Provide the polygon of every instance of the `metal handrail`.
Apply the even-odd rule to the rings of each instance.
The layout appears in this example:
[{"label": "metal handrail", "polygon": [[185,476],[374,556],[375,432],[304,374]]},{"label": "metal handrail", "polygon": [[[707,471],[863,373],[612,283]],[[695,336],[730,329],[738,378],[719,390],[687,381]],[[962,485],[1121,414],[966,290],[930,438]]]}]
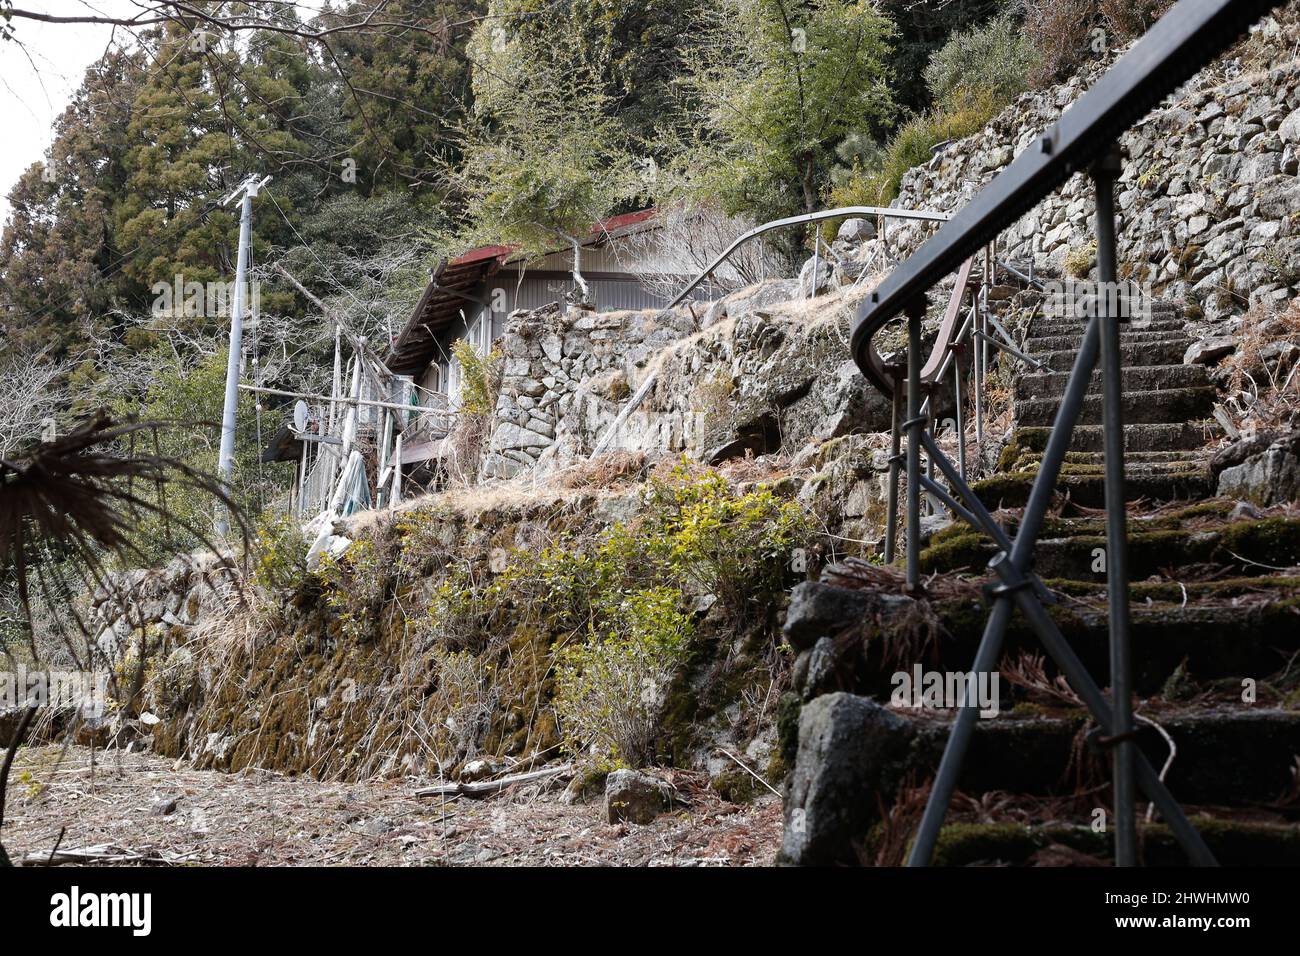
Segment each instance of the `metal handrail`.
[{"label": "metal handrail", "polygon": [[[953,299],[964,292],[973,255],[985,247],[985,287],[997,266],[994,245],[999,233],[1078,170],[1087,169],[1095,185],[1098,276],[1102,284],[1116,279],[1114,184],[1121,170],[1117,137],[1182,82],[1225,49],[1280,0],[1181,0],[1032,146],[1026,150],[871,293],[858,308],[849,347],[862,373],[894,400],[886,560],[892,559],[898,502],[898,463],[906,461],[906,579],[909,592],[922,593],[919,570],[921,493],[923,489],[994,541],[992,605],[972,670],[978,674],[996,670],[1013,608],[1019,609],[1100,728],[1100,741],[1112,748],[1116,865],[1136,864],[1136,790],[1148,795],[1193,863],[1215,866],[1214,856],[1134,741],[1127,572],[1127,514],[1124,496],[1124,441],[1119,323],[1125,319],[1092,310],[1014,540],[1006,534],[966,482],[964,467],[953,466],[930,433],[926,373],[943,368],[966,326],[949,338],[952,326],[946,315],[939,341],[922,369],[921,334],[927,291],[960,266]],[[1099,357],[1101,362],[1107,529],[1107,588],[1110,640],[1111,700],[1106,698],[1044,607],[1046,590],[1031,570],[1037,538]],[[959,708],[909,858],[909,866],[927,865],[932,855],[973,734],[979,706],[972,700]],[[893,317],[907,315],[908,341],[905,392],[884,370],[871,340]],[[975,394],[978,418],[980,354],[994,338],[980,333],[977,311],[969,333],[977,345]],[[920,472],[921,449],[928,457],[931,475]],[[949,482],[946,490],[933,477],[935,466]],[[905,453],[900,447],[902,432],[908,436]]]},{"label": "metal handrail", "polygon": [[847,206],[775,220],[757,226],[740,235],[680,292],[664,309],[670,309],[679,304],[743,244],[759,236],[777,229],[823,221],[830,219],[875,216],[887,218],[898,218],[945,222],[951,218],[948,214],[919,210],[911,210],[889,207],[865,206]]}]

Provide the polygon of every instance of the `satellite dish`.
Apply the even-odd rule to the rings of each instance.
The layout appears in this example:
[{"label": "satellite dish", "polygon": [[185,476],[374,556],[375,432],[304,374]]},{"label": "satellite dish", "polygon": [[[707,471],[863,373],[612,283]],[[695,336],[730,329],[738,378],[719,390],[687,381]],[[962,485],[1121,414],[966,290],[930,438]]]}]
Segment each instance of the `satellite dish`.
[{"label": "satellite dish", "polygon": [[299,399],[294,406],[293,419],[295,430],[301,433],[306,431],[309,417],[309,409],[306,401]]}]

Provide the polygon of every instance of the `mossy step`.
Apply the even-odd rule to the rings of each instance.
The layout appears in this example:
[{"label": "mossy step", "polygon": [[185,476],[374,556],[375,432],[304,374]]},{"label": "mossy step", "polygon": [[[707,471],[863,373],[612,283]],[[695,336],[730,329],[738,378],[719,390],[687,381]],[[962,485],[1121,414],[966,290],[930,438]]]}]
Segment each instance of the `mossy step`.
[{"label": "mossy step", "polygon": [[[1187,457],[1153,458],[1140,458],[1137,454],[1125,454],[1125,474],[1131,477],[1190,472],[1197,469],[1208,470],[1208,462],[1205,457],[1191,454]],[[1069,475],[1102,475],[1105,470],[1105,459],[1097,452],[1095,457],[1084,460],[1067,460],[1063,466],[1063,473]],[[1016,471],[1031,471],[1036,473],[1041,466],[1042,455],[1023,454],[1016,459]],[[1163,453],[1175,455],[1180,453]]]},{"label": "mossy step", "polygon": [[[1136,342],[1124,340],[1121,344],[1121,362],[1122,366],[1155,365],[1180,365],[1190,341],[1176,341]],[[1057,349],[1033,355],[1034,359],[1052,371],[1067,371],[1072,368],[1078,351],[1077,342]]]},{"label": "mossy step", "polygon": [[[1197,463],[1206,461],[1208,457],[1203,450],[1150,451],[1125,451],[1126,466],[1131,463],[1136,464],[1162,462],[1180,462]],[[1068,464],[1104,464],[1105,456],[1101,450],[1090,452],[1067,452],[1064,461]],[[1027,454],[1023,460],[1035,463],[1041,462],[1042,454]]]},{"label": "mossy step", "polygon": [[[1272,517],[1221,524],[1206,530],[1172,529],[1144,530],[1139,523],[1128,531],[1128,575],[1136,580],[1191,564],[1206,564],[1248,573],[1259,567],[1300,567],[1300,519]],[[1106,545],[1105,534],[1078,533],[1053,539],[1042,535],[1070,529],[1046,527],[1035,547],[1034,568],[1040,576],[1086,581],[1104,579],[1106,572],[1093,570],[1103,558]],[[973,531],[940,539],[920,553],[921,568],[927,573],[964,570],[980,573],[997,550],[991,541]]]},{"label": "mossy step", "polygon": [[[1216,390],[1210,386],[1140,391],[1124,391],[1122,395],[1123,420],[1134,424],[1177,423],[1202,419],[1210,413],[1216,397]],[[1059,397],[1016,400],[1014,404],[1014,414],[1017,425],[1038,426],[1050,425],[1055,420],[1060,404]],[[1080,424],[1100,424],[1103,419],[1103,400],[1101,394],[1088,394],[1083,401],[1079,419]]]},{"label": "mossy step", "polygon": [[[1140,585],[1131,589],[1133,683],[1136,694],[1146,698],[1167,692],[1180,697],[1248,675],[1261,684],[1285,667],[1289,657],[1300,649],[1300,578],[1291,578],[1288,583],[1249,584],[1249,597],[1236,601],[1225,592],[1218,603],[1182,603],[1183,596],[1177,584],[1148,603]],[[888,695],[894,673],[909,666],[907,644],[914,620],[904,610],[882,614],[862,628],[863,639],[850,650],[841,649],[837,658],[836,686],[858,693]],[[942,633],[923,654],[926,668],[947,671],[969,670],[990,612],[986,601],[948,601],[933,595],[927,598]],[[1099,686],[1109,683],[1109,626],[1102,582],[1096,582],[1087,593],[1091,605],[1063,599],[1046,609]],[[1006,634],[1005,659],[1015,660],[1025,653],[1044,654],[1041,642],[1021,616],[1015,615]],[[1267,700],[1300,703],[1300,692],[1282,687],[1261,691]],[[1078,583],[1048,579],[1046,585],[1056,591],[1078,590]],[[1194,586],[1189,588],[1188,602],[1201,601]],[[1047,672],[1055,674],[1054,664],[1046,661]]]},{"label": "mossy step", "polygon": [[[1187,328],[1187,320],[1173,313],[1153,313],[1150,319],[1135,319],[1123,327],[1123,332],[1150,331],[1166,331],[1185,332]],[[1081,321],[1040,316],[1031,321],[1029,328],[1033,336],[1059,335],[1076,335],[1081,337],[1085,330],[1085,325]]]},{"label": "mossy step", "polygon": [[[1125,426],[1125,451],[1192,450],[1203,448],[1213,435],[1207,427],[1189,423],[1144,423],[1128,422]],[[1104,448],[1104,431],[1099,425],[1076,425],[1072,433],[1069,450],[1083,452],[1101,452]],[[1011,440],[1013,444],[1038,452],[1043,452],[1053,428],[1049,426],[1021,426],[1015,430]]]},{"label": "mossy step", "polygon": [[[1082,340],[1082,332],[1076,334],[1033,336],[1026,338],[1023,350],[1032,355],[1047,353],[1063,350],[1077,350]],[[1160,330],[1124,330],[1121,334],[1121,344],[1126,345],[1133,345],[1157,343],[1179,343],[1184,350],[1193,342],[1185,333]]]},{"label": "mossy step", "polygon": [[[1124,367],[1121,375],[1122,389],[1127,392],[1205,386],[1209,384],[1208,373],[1202,365],[1149,365]],[[1070,377],[1069,371],[1023,373],[1016,379],[1015,396],[1018,400],[1052,398],[1059,399],[1064,393]],[[1102,387],[1101,371],[1095,371],[1089,382],[1089,394],[1098,394]]]},{"label": "mossy step", "polygon": [[[1247,807],[1273,803],[1294,785],[1294,756],[1300,752],[1300,712],[1239,704],[1234,709],[1152,715],[1177,746],[1177,754],[1165,777],[1170,793],[1181,803]],[[1022,794],[1069,794],[1081,784],[1094,785],[1109,778],[1108,760],[1085,747],[1080,758],[1080,734],[1091,725],[1082,709],[1076,717],[1002,715],[977,721],[958,787],[971,795],[997,791]],[[935,773],[949,734],[951,711],[913,718],[906,709],[892,709],[905,723],[899,730],[911,740],[899,778],[927,779]],[[1156,729],[1139,722],[1136,742],[1156,767],[1162,766],[1170,753],[1168,745]]]},{"label": "mossy step", "polygon": [[[1106,865],[1113,861],[1113,829],[1099,834],[1088,824],[998,822],[949,824],[941,829],[932,859],[933,866],[966,866],[986,864],[1051,865],[1053,860],[1071,863],[1071,852],[1091,857]],[[1222,866],[1300,866],[1300,825],[1224,819],[1198,813],[1190,819]],[[1138,820],[1140,864],[1148,866],[1179,866],[1187,864],[1186,855],[1165,823],[1148,824]],[[1063,847],[1067,852],[1053,852]]]},{"label": "mossy step", "polygon": [[[1125,500],[1132,501],[1142,498],[1162,502],[1203,499],[1213,494],[1213,485],[1208,471],[1201,466],[1182,471],[1145,472],[1131,469],[1126,470],[1124,490]],[[971,488],[989,509],[1023,507],[1027,502],[1036,471],[1022,471],[1008,474],[997,475],[975,482]],[[1090,474],[1078,474],[1062,473],[1056,484],[1057,491],[1068,495],[1074,503],[1088,507],[1103,507],[1105,503],[1104,478],[1102,474]]]}]

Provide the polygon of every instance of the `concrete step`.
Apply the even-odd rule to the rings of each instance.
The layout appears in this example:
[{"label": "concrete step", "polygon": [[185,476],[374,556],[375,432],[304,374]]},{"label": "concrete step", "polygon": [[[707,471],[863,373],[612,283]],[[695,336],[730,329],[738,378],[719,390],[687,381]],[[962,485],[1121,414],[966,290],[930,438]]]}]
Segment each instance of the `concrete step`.
[{"label": "concrete step", "polygon": [[[1125,472],[1129,477],[1187,473],[1191,471],[1208,469],[1208,458],[1193,452],[1180,453],[1125,453]],[[1075,453],[1086,455],[1082,458],[1067,458],[1062,469],[1064,476],[1104,474],[1105,462],[1103,453]],[[1042,455],[1024,453],[1016,458],[1016,467],[1010,472],[1027,471],[1036,473],[1041,465]],[[1185,457],[1147,457],[1147,455],[1163,455],[1185,455]]]},{"label": "concrete step", "polygon": [[[1097,865],[1111,865],[1114,859],[1113,832],[1099,833],[1086,823],[1072,824],[1056,820],[1028,823],[1021,819],[1004,821],[956,822],[941,828],[930,865],[953,867],[980,865],[1042,866],[1087,865],[1087,857],[1095,860]],[[1300,866],[1300,825],[1233,818],[1205,813],[1190,817],[1221,866]],[[1139,866],[1187,866],[1187,856],[1165,824],[1146,824],[1140,815],[1138,825]]]},{"label": "concrete step", "polygon": [[[1146,391],[1125,391],[1123,395],[1123,422],[1137,424],[1189,422],[1206,418],[1210,413],[1216,397],[1216,390],[1211,385],[1186,388],[1174,388]],[[1018,399],[1013,406],[1017,425],[1050,425],[1054,422],[1059,405],[1059,397]],[[1103,419],[1103,404],[1101,394],[1090,394],[1084,398],[1079,420],[1080,424],[1100,424]]]},{"label": "concrete step", "polygon": [[[1191,465],[1203,462],[1207,457],[1206,453],[1200,450],[1148,451],[1129,451],[1125,452],[1126,467],[1147,463],[1182,462]],[[1104,452],[1076,452],[1066,452],[1065,462],[1082,465],[1104,465],[1105,457]],[[1041,460],[1041,455],[1033,455],[1028,459],[1036,464]]]},{"label": "concrete step", "polygon": [[[1202,365],[1158,365],[1124,366],[1121,377],[1123,391],[1150,391],[1164,389],[1206,386],[1210,384],[1207,371]],[[1058,398],[1063,395],[1071,374],[1067,371],[1037,372],[1022,373],[1016,380],[1016,399]],[[1090,377],[1089,394],[1100,393],[1102,381],[1101,374],[1099,370]]]},{"label": "concrete step", "polygon": [[[1243,806],[1272,802],[1292,787],[1295,754],[1300,753],[1300,712],[1240,705],[1201,712],[1152,715],[1175,742],[1178,751],[1165,779],[1171,793],[1180,803]],[[1090,721],[1082,709],[1076,717],[1017,717],[1004,712],[996,718],[977,720],[958,788],[971,795],[995,791],[1022,794],[1058,794],[1075,792],[1080,777],[1101,784],[1109,777],[1108,760],[1087,750],[1076,762],[1078,737]],[[890,708],[908,722],[912,742],[905,759],[906,769],[921,781],[934,774],[948,736],[951,712],[924,711],[924,717],[910,717],[907,709]],[[1138,744],[1156,768],[1168,757],[1169,747],[1155,729],[1139,723]]]},{"label": "concrete step", "polygon": [[[1186,529],[1145,529],[1136,521],[1128,535],[1128,573],[1130,580],[1139,580],[1193,564],[1209,565],[1237,576],[1256,572],[1259,562],[1274,567],[1300,567],[1300,519],[1270,518],[1218,524],[1211,530]],[[1045,527],[1035,549],[1034,568],[1041,577],[1089,582],[1105,581],[1105,570],[1096,570],[1099,550],[1107,547],[1104,526],[1079,528],[1080,533],[1064,534],[1074,530],[1067,526]],[[922,566],[926,573],[956,571],[983,573],[997,549],[992,542],[972,532],[936,539],[921,555]]]},{"label": "concrete step", "polygon": [[[1218,600],[1219,604],[1180,603],[1181,597],[1147,604],[1142,593],[1153,588],[1134,587],[1131,599],[1133,687],[1141,698],[1159,695],[1179,666],[1196,687],[1246,674],[1262,680],[1284,668],[1290,656],[1300,651],[1300,628],[1294,628],[1296,601],[1291,593],[1300,577],[1278,581],[1258,580],[1239,589],[1254,588],[1252,592],[1234,597],[1205,597],[1189,587],[1189,600]],[[1046,608],[1094,680],[1102,687],[1109,682],[1109,625],[1103,581],[1090,583],[1085,604],[1064,598]],[[947,671],[968,671],[975,657],[987,617],[987,601],[973,609],[968,605],[948,606],[941,599],[929,598],[930,607],[942,625],[942,633],[926,651],[926,668]],[[887,698],[898,661],[886,662],[883,654],[897,639],[884,629],[890,619],[884,616],[851,660],[842,649],[837,687]],[[1016,661],[1024,652],[1046,656],[1039,640],[1020,615],[1015,615],[1005,637],[1004,661]],[[1048,587],[1063,594],[1080,587],[1064,587],[1057,579],[1047,578]],[[1057,673],[1050,659],[1045,665],[1050,675]],[[1169,588],[1178,595],[1182,587],[1170,584]],[[1175,596],[1157,591],[1158,598]]]},{"label": "concrete step", "polygon": [[[1125,423],[1125,451],[1157,451],[1193,450],[1202,448],[1213,435],[1202,427],[1186,423]],[[1071,451],[1088,452],[1102,452],[1104,445],[1104,436],[1101,426],[1084,424],[1075,426],[1069,446]],[[1023,426],[1016,429],[1012,441],[1033,451],[1042,452],[1052,431],[1051,426]]]},{"label": "concrete step", "polygon": [[[1122,366],[1181,365],[1191,340],[1185,337],[1176,340],[1149,342],[1121,341],[1121,362]],[[1035,354],[1034,358],[1052,371],[1071,371],[1078,350],[1077,341],[1056,350]]]},{"label": "concrete step", "polygon": [[[1058,335],[1032,336],[1025,340],[1023,350],[1032,356],[1062,350],[1077,350],[1082,339],[1082,329],[1077,333]],[[1181,343],[1184,351],[1192,342],[1191,338],[1182,332],[1135,330],[1125,332],[1121,337],[1121,344],[1153,343]]]},{"label": "concrete step", "polygon": [[[1030,324],[1030,335],[1037,337],[1055,335],[1073,335],[1082,336],[1086,324],[1078,320],[1053,318],[1038,316]],[[1122,334],[1140,331],[1154,331],[1185,332],[1188,325],[1187,320],[1179,316],[1171,315],[1154,315],[1149,319],[1135,319],[1123,327]]]},{"label": "concrete step", "polygon": [[[1124,492],[1126,502],[1144,499],[1154,502],[1188,501],[1210,497],[1215,489],[1208,469],[1201,467],[1184,471],[1147,472],[1134,470],[1126,472]],[[978,481],[972,486],[982,502],[991,509],[1023,507],[1028,499],[1036,472],[1027,471],[1004,475],[997,475]],[[1095,508],[1105,507],[1104,479],[1101,474],[1065,474],[1058,478],[1056,490],[1078,505]]]}]

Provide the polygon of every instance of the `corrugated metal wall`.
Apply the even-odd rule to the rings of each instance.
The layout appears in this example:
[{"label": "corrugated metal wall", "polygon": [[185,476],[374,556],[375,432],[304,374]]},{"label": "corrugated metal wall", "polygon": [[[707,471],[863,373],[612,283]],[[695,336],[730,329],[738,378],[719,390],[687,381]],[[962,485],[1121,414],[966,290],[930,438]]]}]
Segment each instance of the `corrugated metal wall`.
[{"label": "corrugated metal wall", "polygon": [[[519,282],[518,273],[512,270],[504,270],[495,276],[484,293],[493,306],[494,336],[499,335],[500,325],[506,314],[516,309],[532,309],[562,301],[575,285],[569,276],[560,277],[553,273],[538,275],[536,271],[525,271],[523,281]],[[669,299],[633,278],[594,278],[584,275],[598,311],[662,308]],[[705,285],[695,291],[690,298],[695,301],[709,301],[722,293]],[[601,271],[588,266],[584,260],[584,273]]]}]

